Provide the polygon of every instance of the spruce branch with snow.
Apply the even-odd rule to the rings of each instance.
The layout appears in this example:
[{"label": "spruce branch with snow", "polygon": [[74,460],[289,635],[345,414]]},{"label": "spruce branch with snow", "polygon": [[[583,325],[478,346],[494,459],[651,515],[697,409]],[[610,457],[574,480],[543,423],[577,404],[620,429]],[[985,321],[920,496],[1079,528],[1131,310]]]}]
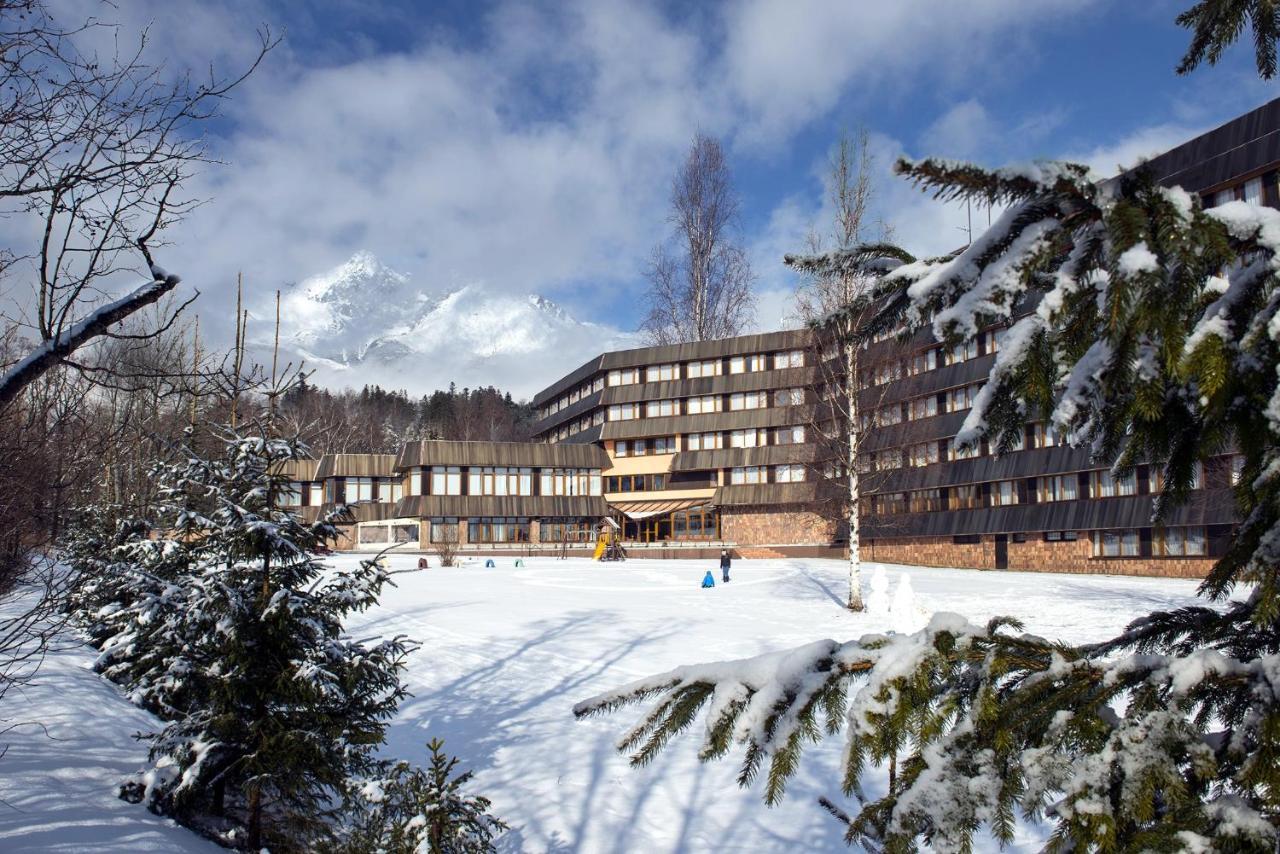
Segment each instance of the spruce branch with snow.
[{"label": "spruce branch with snow", "polygon": [[1271,0],[1200,0],[1177,16],[1176,23],[1192,32],[1189,48],[1177,67],[1178,74],[1188,74],[1204,62],[1215,66],[1226,49],[1237,41],[1247,26],[1251,29],[1257,71],[1262,79],[1273,79],[1277,70],[1276,42],[1280,35],[1280,8]]},{"label": "spruce branch with snow", "polygon": [[[832,313],[830,320],[853,319],[861,340],[890,329],[930,326],[937,340],[951,344],[995,323],[1009,326],[988,378],[960,430],[960,442],[987,440],[1004,451],[1031,418],[1049,420],[1100,463],[1121,471],[1142,461],[1161,473],[1164,486],[1153,523],[1191,491],[1197,464],[1234,451],[1244,458],[1234,492],[1243,523],[1201,588],[1205,605],[1142,617],[1118,638],[1075,648],[1020,633],[1014,619],[979,628],[941,614],[921,633],[817,644],[745,661],[680,668],[578,704],[577,715],[598,714],[648,699],[651,708],[620,743],[642,765],[702,716],[707,720],[700,756],[713,760],[741,745],[743,786],[764,774],[766,801],[780,799],[807,743],[845,731],[847,744],[841,790],[851,803],[823,802],[847,827],[847,839],[875,850],[907,851],[924,842],[940,850],[968,850],[981,827],[1008,843],[1019,815],[1052,823],[1051,850],[1208,850],[1272,852],[1280,839],[1280,335],[1280,211],[1236,201],[1208,210],[1182,189],[1158,187],[1142,170],[1102,183],[1080,165],[1047,163],[996,170],[944,161],[899,162],[897,171],[938,196],[1002,203],[1008,208],[986,233],[950,257],[921,260],[887,247],[855,247],[803,262],[809,267],[874,272],[878,277],[864,298]],[[872,765],[888,773],[889,785],[882,797],[868,798],[861,784]]]}]

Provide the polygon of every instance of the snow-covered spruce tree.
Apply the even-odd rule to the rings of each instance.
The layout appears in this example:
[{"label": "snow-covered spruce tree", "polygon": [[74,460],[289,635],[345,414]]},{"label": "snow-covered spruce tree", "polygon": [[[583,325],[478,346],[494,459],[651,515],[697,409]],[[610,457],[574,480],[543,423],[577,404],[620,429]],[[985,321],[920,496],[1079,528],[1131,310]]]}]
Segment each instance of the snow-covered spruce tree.
[{"label": "snow-covered spruce tree", "polygon": [[[900,162],[898,171],[943,198],[970,198],[1009,206],[989,232],[952,258],[904,262],[883,276],[870,298],[878,311],[859,333],[929,323],[943,342],[970,335],[985,323],[1007,320],[1012,324],[959,438],[1006,446],[1026,419],[1049,416],[1070,438],[1120,470],[1140,460],[1162,469],[1167,486],[1153,521],[1188,494],[1196,460],[1235,449],[1245,457],[1236,492],[1242,521],[1230,547],[1200,588],[1206,605],[1143,616],[1115,639],[1077,648],[1022,634],[1017,620],[996,620],[983,628],[940,613],[922,633],[830,641],[745,661],[679,668],[580,703],[576,715],[602,713],[652,697],[657,701],[620,743],[637,765],[648,761],[706,711],[701,758],[719,758],[741,744],[743,786],[763,774],[766,802],[777,802],[809,742],[847,730],[842,791],[851,804],[823,803],[847,828],[846,838],[875,850],[966,850],[984,824],[1001,842],[1011,841],[1018,814],[1048,819],[1054,829],[1050,850],[1206,850],[1275,852],[1280,824],[1280,385],[1280,212],[1236,201],[1207,211],[1181,189],[1162,189],[1140,175],[1100,184],[1083,166],[1050,163],[993,172],[960,163]],[[823,262],[858,269],[883,268],[883,250],[854,248]],[[866,798],[860,783],[871,765],[887,769],[888,789],[880,798]]]},{"label": "snow-covered spruce tree", "polygon": [[[374,751],[382,742],[386,722],[406,693],[398,679],[409,644],[399,637],[377,643],[354,641],[343,634],[344,617],[375,604],[389,574],[369,560],[353,571],[329,571],[315,558],[315,549],[335,533],[330,520],[308,525],[279,503],[288,486],[277,464],[306,456],[297,441],[270,438],[260,429],[255,433],[227,432],[223,456],[208,459],[191,450],[180,463],[159,467],[160,498],[150,525],[159,538],[126,542],[120,563],[132,564],[107,623],[117,631],[103,642],[108,674],[122,679],[131,695],[170,721],[150,737],[152,768],[124,790],[158,811],[217,833],[222,840],[255,848],[267,843],[284,850],[308,847],[331,833],[333,816],[348,792],[349,780],[375,767]],[[183,570],[171,564],[180,555]]]},{"label": "snow-covered spruce tree", "polygon": [[426,745],[431,755],[430,767],[424,770],[403,761],[386,764],[358,790],[351,807],[350,835],[338,850],[343,854],[365,854],[370,851],[385,854],[413,854],[430,851],[434,854],[484,854],[494,850],[494,836],[507,829],[507,825],[489,813],[491,803],[484,797],[468,794],[463,790],[472,777],[472,772],[454,773],[459,760],[444,753],[442,739],[433,739]]}]

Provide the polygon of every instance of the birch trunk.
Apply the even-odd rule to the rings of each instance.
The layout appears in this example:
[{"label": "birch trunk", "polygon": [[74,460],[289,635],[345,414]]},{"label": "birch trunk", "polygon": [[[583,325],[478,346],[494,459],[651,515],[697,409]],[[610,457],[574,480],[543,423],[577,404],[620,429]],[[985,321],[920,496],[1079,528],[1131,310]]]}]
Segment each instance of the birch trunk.
[{"label": "birch trunk", "polygon": [[844,345],[845,357],[844,396],[846,400],[848,439],[847,469],[848,491],[849,579],[848,609],[857,612],[864,611],[862,592],[859,540],[860,536],[860,488],[858,466],[858,447],[860,443],[860,431],[858,399],[857,356],[856,346],[846,335]]}]

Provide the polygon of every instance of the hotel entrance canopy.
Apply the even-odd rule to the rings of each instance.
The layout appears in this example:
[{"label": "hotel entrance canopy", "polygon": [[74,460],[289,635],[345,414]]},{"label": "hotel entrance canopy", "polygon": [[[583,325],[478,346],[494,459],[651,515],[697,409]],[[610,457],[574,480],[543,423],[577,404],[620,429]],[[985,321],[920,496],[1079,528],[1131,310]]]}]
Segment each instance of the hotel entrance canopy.
[{"label": "hotel entrance canopy", "polygon": [[636,521],[655,516],[703,505],[708,503],[709,498],[691,498],[656,501],[616,502],[609,503],[611,508],[622,513],[631,520]]}]

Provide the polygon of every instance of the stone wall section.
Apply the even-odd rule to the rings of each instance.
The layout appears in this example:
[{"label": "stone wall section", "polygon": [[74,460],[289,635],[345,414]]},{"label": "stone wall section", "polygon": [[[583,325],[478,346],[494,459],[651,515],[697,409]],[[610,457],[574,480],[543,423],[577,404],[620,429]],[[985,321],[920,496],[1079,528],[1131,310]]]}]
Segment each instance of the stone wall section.
[{"label": "stone wall section", "polygon": [[[1029,534],[1025,542],[1014,542],[1011,537],[1008,546],[1008,570],[1093,574],[1127,575],[1200,579],[1208,574],[1217,559],[1209,557],[1094,557],[1088,532],[1081,532],[1075,541],[1046,541],[1039,534]],[[867,561],[926,566],[995,569],[995,536],[983,535],[979,543],[954,543],[950,537],[877,539],[863,544],[862,556]]]}]

